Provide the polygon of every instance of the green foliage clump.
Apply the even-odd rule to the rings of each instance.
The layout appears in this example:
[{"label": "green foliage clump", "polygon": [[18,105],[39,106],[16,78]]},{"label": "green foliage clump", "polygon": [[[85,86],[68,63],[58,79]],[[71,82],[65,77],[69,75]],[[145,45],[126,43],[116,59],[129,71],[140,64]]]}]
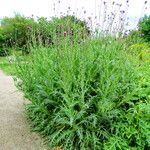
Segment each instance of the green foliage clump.
[{"label": "green foliage clump", "polygon": [[[90,31],[85,22],[80,20],[73,16],[68,16],[57,18],[52,18],[52,20],[48,20],[43,17],[39,18],[36,22],[33,18],[29,18],[19,15],[14,16],[16,17],[7,17],[3,18],[1,22],[0,35],[0,50],[1,56],[6,55],[6,51],[8,52],[9,48],[17,49],[17,50],[21,49],[24,53],[29,53],[29,49],[30,45],[43,45],[49,47],[52,45],[58,45],[64,42],[65,39],[69,37],[71,39],[72,43],[79,42],[86,38],[90,35]],[[2,47],[3,44],[3,49]]]},{"label": "green foliage clump", "polygon": [[139,30],[141,33],[146,42],[150,42],[150,16],[144,16],[139,22],[138,27],[139,25]]},{"label": "green foliage clump", "polygon": [[[150,127],[149,120],[150,113],[149,109],[150,105],[149,95],[150,85],[143,86],[141,82],[144,70],[139,70],[139,66],[136,59],[130,59],[124,50],[124,44],[117,40],[110,38],[100,38],[102,39],[89,40],[79,44],[74,45],[70,44],[67,40],[62,44],[54,47],[48,48],[37,47],[32,50],[32,61],[22,66],[18,66],[18,76],[21,80],[20,87],[25,93],[25,95],[31,102],[31,104],[27,105],[27,111],[28,117],[32,120],[32,124],[35,130],[40,132],[45,136],[50,147],[52,148],[59,146],[66,150],[85,150],[89,149],[96,150],[107,149],[114,150],[119,149],[126,150],[137,149],[144,150],[150,148]],[[143,93],[139,94],[139,93],[143,88]],[[145,94],[145,90],[147,90],[147,94]]]},{"label": "green foliage clump", "polygon": [[53,18],[52,23],[54,25],[53,28],[52,28],[56,35],[56,37],[54,36],[56,38],[57,38],[56,42],[64,39],[64,37],[69,37],[69,40],[73,42],[71,43],[79,42],[83,41],[81,40],[88,38],[90,34],[90,30],[86,23],[86,22],[80,20],[74,16],[63,16],[65,17],[57,18]]},{"label": "green foliage clump", "polygon": [[10,49],[7,47],[6,49],[5,45],[6,37],[3,32],[2,28],[0,26],[0,56],[5,56],[10,54]]},{"label": "green foliage clump", "polygon": [[36,28],[36,24],[34,20],[31,18],[27,18],[23,16],[19,15],[15,15],[17,16],[10,18],[12,17],[7,17],[3,18],[1,22],[1,26],[3,34],[2,35],[4,39],[3,38],[3,43],[5,46],[6,47],[12,47],[14,48],[23,50],[24,52],[28,52],[28,49],[29,41],[31,41],[32,33],[35,29]]},{"label": "green foliage clump", "polygon": [[142,35],[140,31],[138,30],[134,30],[130,32],[126,39],[126,44],[128,44],[130,46],[134,44],[138,44],[136,43],[143,44],[141,43],[145,42],[142,37]]},{"label": "green foliage clump", "polygon": [[134,54],[134,56],[139,58],[139,60],[144,61],[149,61],[150,59],[150,48],[148,44],[144,42],[140,44],[141,43],[139,43],[131,45],[128,49],[133,56]]},{"label": "green foliage clump", "polygon": [[55,17],[51,19],[53,20],[47,20],[46,18],[42,18],[44,17],[38,19],[38,28],[37,37],[40,37],[41,43],[47,46],[54,45],[58,45],[64,43],[64,41],[67,37],[72,43],[80,42],[84,39],[90,36],[90,30],[86,23],[87,22],[82,21],[74,16],[65,16],[63,17],[57,18]]},{"label": "green foliage clump", "polygon": [[53,41],[52,43],[52,31],[53,31],[51,23],[49,22],[52,22],[46,19],[48,18],[41,17],[40,18],[39,17],[37,21],[38,23],[38,28],[37,26],[35,34],[36,38],[36,44],[39,44],[37,45],[41,44],[45,46],[49,46],[48,47],[52,45]]}]

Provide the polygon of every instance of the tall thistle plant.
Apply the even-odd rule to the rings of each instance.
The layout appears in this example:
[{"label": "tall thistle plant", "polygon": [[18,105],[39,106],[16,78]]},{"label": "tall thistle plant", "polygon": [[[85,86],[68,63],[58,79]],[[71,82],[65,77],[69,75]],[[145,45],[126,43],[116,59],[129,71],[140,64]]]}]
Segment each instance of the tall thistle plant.
[{"label": "tall thistle plant", "polygon": [[[112,144],[114,144],[114,140],[119,143],[113,145],[114,149],[127,147],[128,149],[132,148],[132,141],[135,140],[133,147],[135,146],[144,147],[148,146],[148,132],[149,134],[148,126],[144,128],[145,132],[142,132],[142,126],[138,125],[139,117],[135,112],[137,122],[134,124],[134,120],[131,116],[133,111],[135,111],[139,107],[134,100],[132,93],[138,87],[137,82],[138,76],[136,72],[137,68],[136,61],[132,61],[127,56],[120,41],[117,41],[112,38],[89,40],[81,44],[71,45],[67,38],[65,43],[59,46],[50,48],[38,47],[32,51],[32,62],[23,66],[18,68],[18,75],[22,82],[23,83],[21,87],[27,98],[32,102],[27,107],[27,111],[28,117],[32,120],[32,124],[35,130],[40,132],[45,136],[50,147],[53,148],[60,145],[64,150],[72,149],[93,149],[97,150],[102,149],[111,149]],[[138,139],[137,134],[141,137],[140,142],[135,139]],[[136,135],[132,133],[132,129],[135,130]],[[132,128],[130,132],[127,127]],[[137,128],[133,128],[136,124]],[[137,133],[140,129],[141,132]]]},{"label": "tall thistle plant", "polygon": [[[141,89],[149,91],[149,86],[143,86],[140,82],[141,78],[147,74],[142,68],[137,59],[133,59],[129,52],[125,51],[126,45],[121,38],[115,38],[110,36],[110,32],[104,32],[104,36],[99,37],[79,38],[78,26],[71,26],[77,34],[73,35],[67,34],[70,28],[67,28],[68,22],[63,21],[65,29],[60,32],[61,36],[57,39],[58,33],[54,31],[55,44],[50,45],[49,47],[39,46],[34,46],[31,51],[31,62],[18,65],[18,76],[21,80],[20,88],[24,91],[25,95],[31,102],[26,108],[28,117],[31,121],[34,130],[39,132],[45,137],[48,144],[51,149],[58,147],[64,150],[114,150],[119,149],[126,150],[137,149],[144,150],[150,148],[150,132],[149,117],[150,113],[148,109],[150,105],[148,95],[148,93],[145,97],[140,93]],[[53,25],[54,27],[58,25],[56,20]],[[109,28],[114,25],[108,24]]]}]

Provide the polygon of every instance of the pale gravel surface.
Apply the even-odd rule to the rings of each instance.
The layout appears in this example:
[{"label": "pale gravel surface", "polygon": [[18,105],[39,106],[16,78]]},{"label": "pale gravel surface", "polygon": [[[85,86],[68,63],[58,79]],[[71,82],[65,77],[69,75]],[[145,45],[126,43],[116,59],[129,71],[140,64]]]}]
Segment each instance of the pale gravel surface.
[{"label": "pale gravel surface", "polygon": [[13,78],[10,76],[5,75],[0,69],[0,150],[48,150],[43,145],[42,141],[36,133],[30,132],[30,128],[29,124],[26,119],[24,111],[24,103],[23,94],[17,90],[14,84]]}]

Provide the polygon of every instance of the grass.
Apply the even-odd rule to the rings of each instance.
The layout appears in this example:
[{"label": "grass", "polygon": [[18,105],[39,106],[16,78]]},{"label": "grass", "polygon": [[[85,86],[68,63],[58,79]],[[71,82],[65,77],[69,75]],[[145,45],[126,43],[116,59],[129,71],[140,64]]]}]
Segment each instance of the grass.
[{"label": "grass", "polygon": [[16,73],[15,64],[0,64],[0,69],[4,71],[6,74],[11,75],[15,75]]},{"label": "grass", "polygon": [[10,62],[8,61],[7,57],[0,57],[0,69],[4,71],[6,74],[11,75],[15,75],[16,71],[15,66],[15,64],[8,63]]},{"label": "grass", "polygon": [[16,68],[16,65],[18,62],[23,65],[23,63],[28,62],[30,62],[30,55],[22,55],[20,52],[16,51],[13,53],[13,55],[5,57],[0,57],[0,69],[4,71],[6,74],[11,75],[16,75],[16,70],[17,72]]}]

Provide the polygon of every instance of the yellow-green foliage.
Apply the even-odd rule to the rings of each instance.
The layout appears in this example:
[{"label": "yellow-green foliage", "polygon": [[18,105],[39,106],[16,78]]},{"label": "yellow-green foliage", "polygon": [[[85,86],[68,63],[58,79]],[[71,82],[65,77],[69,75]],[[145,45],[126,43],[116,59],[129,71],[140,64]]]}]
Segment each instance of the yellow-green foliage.
[{"label": "yellow-green foliage", "polygon": [[129,47],[130,52],[131,50],[131,54],[133,54],[133,55],[138,57],[140,59],[138,60],[145,61],[150,61],[150,48],[148,44],[147,43],[144,43],[140,44],[135,44]]}]

